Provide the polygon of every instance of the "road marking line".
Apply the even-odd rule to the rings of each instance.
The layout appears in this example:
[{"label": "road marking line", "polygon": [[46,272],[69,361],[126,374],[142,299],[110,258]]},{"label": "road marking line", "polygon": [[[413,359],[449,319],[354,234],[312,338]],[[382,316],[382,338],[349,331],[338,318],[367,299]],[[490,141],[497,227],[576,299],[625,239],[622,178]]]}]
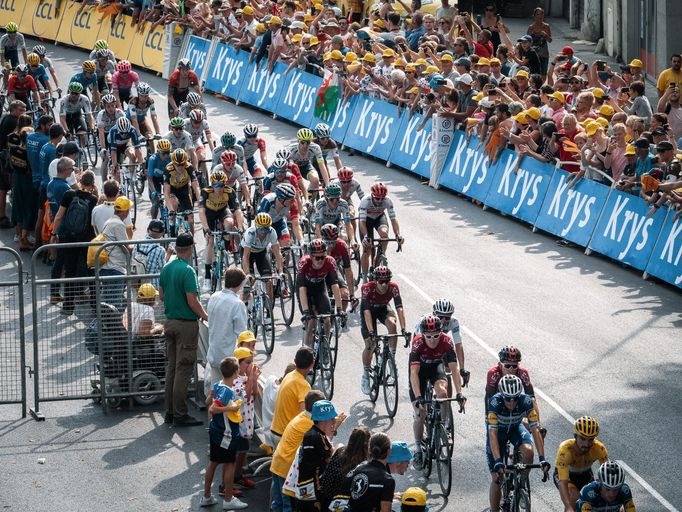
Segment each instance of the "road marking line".
[{"label": "road marking line", "polygon": [[[616,461],[653,497],[657,500],[670,512],[680,512],[628,465],[621,460]],[[557,412],[566,419],[569,423],[573,424],[575,420],[567,411],[536,386],[534,386],[535,393],[546,402]],[[460,329],[486,351],[496,358],[498,357],[498,353],[468,327],[460,324]],[[398,276],[423,298],[429,303],[432,304],[436,301],[431,297],[410,279],[402,273]]]}]

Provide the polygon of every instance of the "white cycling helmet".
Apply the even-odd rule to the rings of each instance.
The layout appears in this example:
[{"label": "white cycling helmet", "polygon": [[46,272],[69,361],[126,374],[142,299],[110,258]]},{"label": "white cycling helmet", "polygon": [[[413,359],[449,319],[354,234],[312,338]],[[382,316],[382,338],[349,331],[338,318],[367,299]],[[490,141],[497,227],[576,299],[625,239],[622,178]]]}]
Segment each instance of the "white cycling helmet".
[{"label": "white cycling helmet", "polygon": [[140,82],[137,87],[137,91],[138,95],[148,95],[151,93],[151,89],[150,85],[145,82]]},{"label": "white cycling helmet", "polygon": [[195,92],[190,92],[187,96],[187,101],[189,105],[197,105],[201,104],[201,98],[199,94]]},{"label": "white cycling helmet", "polygon": [[286,169],[288,165],[288,160],[278,157],[272,162],[272,166],[274,170],[282,169]]},{"label": "white cycling helmet", "polygon": [[447,316],[451,316],[454,311],[454,305],[447,299],[442,298],[435,301],[433,305],[433,313],[436,315]]},{"label": "white cycling helmet", "polygon": [[116,120],[116,126],[119,132],[125,134],[129,133],[131,130],[132,125],[131,124],[129,120],[125,117],[121,117]]},{"label": "white cycling helmet", "polygon": [[282,158],[288,161],[291,157],[291,152],[286,148],[280,148],[276,153],[276,158]]},{"label": "white cycling helmet", "polygon": [[615,489],[619,488],[624,484],[625,474],[623,469],[617,462],[609,460],[601,465],[597,473],[597,479],[604,488]]},{"label": "white cycling helmet", "polygon": [[503,398],[507,399],[518,398],[523,391],[523,385],[521,379],[515,375],[509,374],[501,378],[498,384],[498,390],[503,396]]}]

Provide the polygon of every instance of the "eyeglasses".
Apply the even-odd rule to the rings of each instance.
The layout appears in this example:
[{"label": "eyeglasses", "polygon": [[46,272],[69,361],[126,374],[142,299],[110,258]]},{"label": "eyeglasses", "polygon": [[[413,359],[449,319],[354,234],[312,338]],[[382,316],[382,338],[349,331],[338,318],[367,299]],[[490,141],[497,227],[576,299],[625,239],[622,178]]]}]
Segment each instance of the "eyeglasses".
[{"label": "eyeglasses", "polygon": [[184,130],[184,127],[174,127],[171,129],[176,130]]},{"label": "eyeglasses", "polygon": [[519,364],[504,363],[503,366],[506,369],[518,369]]},{"label": "eyeglasses", "polygon": [[323,261],[325,258],[325,256],[313,256],[313,260],[318,261]]},{"label": "eyeglasses", "polygon": [[440,337],[441,332],[430,333],[426,333],[425,331],[424,336],[426,338],[431,339],[435,339],[439,337]]},{"label": "eyeglasses", "polygon": [[511,398],[504,397],[504,401],[507,402],[518,402],[518,397],[509,397]]},{"label": "eyeglasses", "polygon": [[377,280],[378,284],[380,284],[384,285],[389,283],[389,281],[387,280]]},{"label": "eyeglasses", "polygon": [[170,151],[158,151],[159,155],[162,156],[168,156],[170,155]]}]

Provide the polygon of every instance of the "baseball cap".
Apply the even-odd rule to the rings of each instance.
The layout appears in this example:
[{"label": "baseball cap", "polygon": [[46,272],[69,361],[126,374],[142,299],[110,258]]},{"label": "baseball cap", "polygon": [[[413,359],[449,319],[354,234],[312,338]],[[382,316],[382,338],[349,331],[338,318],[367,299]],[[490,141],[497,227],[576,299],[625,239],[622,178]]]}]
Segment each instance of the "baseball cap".
[{"label": "baseball cap", "polygon": [[332,56],[331,57],[331,52],[328,51],[323,54],[323,61],[326,62],[330,60],[331,60]]},{"label": "baseball cap", "polygon": [[410,487],[402,494],[401,503],[403,505],[418,507],[426,507],[427,503],[426,500],[426,492],[422,489],[418,487]]},{"label": "baseball cap", "polygon": [[290,28],[293,29],[299,29],[306,30],[306,24],[301,21],[295,20],[297,21],[293,21]]},{"label": "baseball cap", "polygon": [[315,36],[314,36],[310,38],[309,44],[310,46],[314,46],[319,44],[319,39]]},{"label": "baseball cap", "polygon": [[463,57],[455,61],[456,65],[465,67],[467,70],[470,69],[472,64],[470,59],[466,58],[467,57]]},{"label": "baseball cap", "polygon": [[180,247],[181,248],[186,247],[190,247],[194,245],[194,240],[192,235],[188,233],[183,233],[179,235],[178,235],[176,239],[176,247]]},{"label": "baseball cap", "polygon": [[535,107],[531,107],[525,111],[526,115],[535,121],[538,121],[541,117],[541,112],[539,108]]},{"label": "baseball cap", "polygon": [[601,126],[597,123],[593,121],[588,121],[585,125],[585,133],[590,137],[594,135],[598,130]]},{"label": "baseball cap", "polygon": [[296,43],[301,41],[303,37],[301,34],[296,34],[291,38],[292,43]]},{"label": "baseball cap", "polygon": [[643,62],[639,59],[634,59],[629,63],[629,67],[639,68],[643,68]]},{"label": "baseball cap", "polygon": [[319,400],[313,404],[311,415],[311,419],[314,421],[326,421],[335,419],[338,415],[338,414],[333,404],[328,400]]},{"label": "baseball cap", "polygon": [[354,52],[347,52],[345,56],[344,57],[344,62],[351,63],[357,60],[357,54]]},{"label": "baseball cap", "polygon": [[604,97],[605,96],[605,92],[603,89],[599,88],[596,88],[592,90],[592,93],[595,98],[600,99]]},{"label": "baseball cap", "polygon": [[644,137],[639,137],[633,144],[634,148],[637,149],[647,149],[647,151],[650,147],[650,143],[648,139]]},{"label": "baseball cap", "polygon": [[563,94],[561,92],[557,91],[556,91],[549,95],[549,97],[559,101],[562,103],[566,102],[565,101],[565,98]]},{"label": "baseball cap", "polygon": [[463,74],[456,78],[456,81],[459,82],[463,83],[466,85],[470,85],[474,82],[470,74],[466,73]]},{"label": "baseball cap", "polygon": [[427,61],[423,58],[419,58],[414,62],[415,66],[427,66]]},{"label": "baseball cap", "polygon": [[163,233],[164,231],[164,224],[161,220],[155,219],[151,221],[150,222],[148,226],[148,231],[150,231],[156,233]]},{"label": "baseball cap", "polygon": [[375,55],[371,53],[367,53],[363,56],[362,61],[366,62],[375,63],[376,61]]},{"label": "baseball cap", "polygon": [[249,358],[253,356],[253,354],[251,350],[245,347],[237,347],[233,352],[232,356],[236,358],[239,360]]},{"label": "baseball cap", "polygon": [[659,126],[651,132],[652,136],[662,136],[666,135],[666,130],[661,126]]},{"label": "baseball cap", "polygon": [[385,26],[385,25],[381,19],[378,19],[373,21],[373,27],[377,27],[383,29],[387,28]]},{"label": "baseball cap", "polygon": [[[228,420],[234,423],[241,423],[243,420],[240,409],[236,411],[228,411],[227,413]],[[240,406],[244,402],[240,399],[234,401],[231,405]]]},{"label": "baseball cap", "polygon": [[476,102],[480,102],[485,96],[483,92],[479,92],[479,93],[473,96],[472,99],[472,100]]},{"label": "baseball cap", "polygon": [[615,111],[610,105],[603,104],[597,111],[599,114],[606,117],[610,117],[614,115]]},{"label": "baseball cap", "polygon": [[501,61],[498,58],[494,57],[490,59],[490,65],[501,65]]},{"label": "baseball cap", "polygon": [[249,4],[242,9],[243,14],[249,15],[253,15],[254,14],[254,10],[253,9]]},{"label": "baseball cap", "polygon": [[150,299],[155,297],[159,295],[159,293],[153,285],[149,283],[144,283],[139,287],[137,294],[138,297],[144,299]]},{"label": "baseball cap", "polygon": [[444,53],[441,57],[441,61],[452,62],[454,62],[454,60],[453,56],[449,53]]},{"label": "baseball cap", "polygon": [[574,49],[570,46],[564,46],[561,52],[562,53],[565,55],[568,54],[573,55],[574,53]]},{"label": "baseball cap", "polygon": [[403,68],[406,66],[407,62],[402,58],[398,58],[393,64],[394,67],[397,68]]},{"label": "baseball cap", "polygon": [[120,196],[115,200],[114,205],[114,211],[129,211],[132,205],[132,202],[128,198],[124,196]]},{"label": "baseball cap", "polygon": [[477,63],[479,66],[485,65],[489,66],[490,64],[490,60],[484,57],[480,57]]},{"label": "baseball cap", "polygon": [[407,443],[403,442],[395,442],[395,441],[391,443],[391,451],[389,456],[386,462],[389,463],[404,462],[412,460],[412,454],[408,448]]},{"label": "baseball cap", "polygon": [[525,111],[523,111],[511,118],[521,125],[525,125],[529,124]]},{"label": "baseball cap", "polygon": [[632,156],[636,155],[635,148],[632,144],[628,144],[626,145],[625,156]]},{"label": "baseball cap", "polygon": [[532,36],[529,35],[525,35],[517,39],[517,42],[532,42]]},{"label": "baseball cap", "polygon": [[529,78],[529,73],[526,71],[522,69],[516,72],[515,77],[520,77]]},{"label": "baseball cap", "polygon": [[269,21],[268,23],[278,25],[282,25],[282,21],[280,17],[276,16],[272,16]]},{"label": "baseball cap", "polygon": [[670,141],[665,140],[658,143],[655,148],[657,152],[669,151],[674,149],[674,147]]},{"label": "baseball cap", "polygon": [[238,335],[237,342],[238,345],[242,343],[249,342],[253,342],[257,341],[257,340],[253,332],[249,330],[245,330],[247,331],[243,331]]},{"label": "baseball cap", "polygon": [[382,53],[382,57],[386,58],[390,58],[395,57],[395,51],[391,49],[387,48],[388,49],[384,49]]},{"label": "baseball cap", "polygon": [[264,33],[268,30],[267,29],[264,23],[258,23],[256,26],[256,31],[260,33]]},{"label": "baseball cap", "polygon": [[330,56],[332,60],[343,60],[343,54],[338,50],[334,50],[330,52]]},{"label": "baseball cap", "polygon": [[602,117],[598,117],[594,122],[598,124],[604,129],[606,130],[607,129],[609,125],[609,121],[606,118]]},{"label": "baseball cap", "polygon": [[425,70],[421,73],[424,75],[432,74],[437,73],[439,72],[439,68],[436,66],[430,65],[425,68]]}]

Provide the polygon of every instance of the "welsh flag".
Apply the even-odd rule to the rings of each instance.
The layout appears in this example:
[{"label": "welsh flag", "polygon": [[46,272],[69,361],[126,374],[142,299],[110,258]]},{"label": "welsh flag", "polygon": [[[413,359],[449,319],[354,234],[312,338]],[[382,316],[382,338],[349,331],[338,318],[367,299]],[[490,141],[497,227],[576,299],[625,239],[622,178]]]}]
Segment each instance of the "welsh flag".
[{"label": "welsh flag", "polygon": [[339,100],[339,81],[337,73],[330,73],[324,80],[321,86],[318,90],[314,109],[314,114],[316,117],[328,119],[335,110]]}]

